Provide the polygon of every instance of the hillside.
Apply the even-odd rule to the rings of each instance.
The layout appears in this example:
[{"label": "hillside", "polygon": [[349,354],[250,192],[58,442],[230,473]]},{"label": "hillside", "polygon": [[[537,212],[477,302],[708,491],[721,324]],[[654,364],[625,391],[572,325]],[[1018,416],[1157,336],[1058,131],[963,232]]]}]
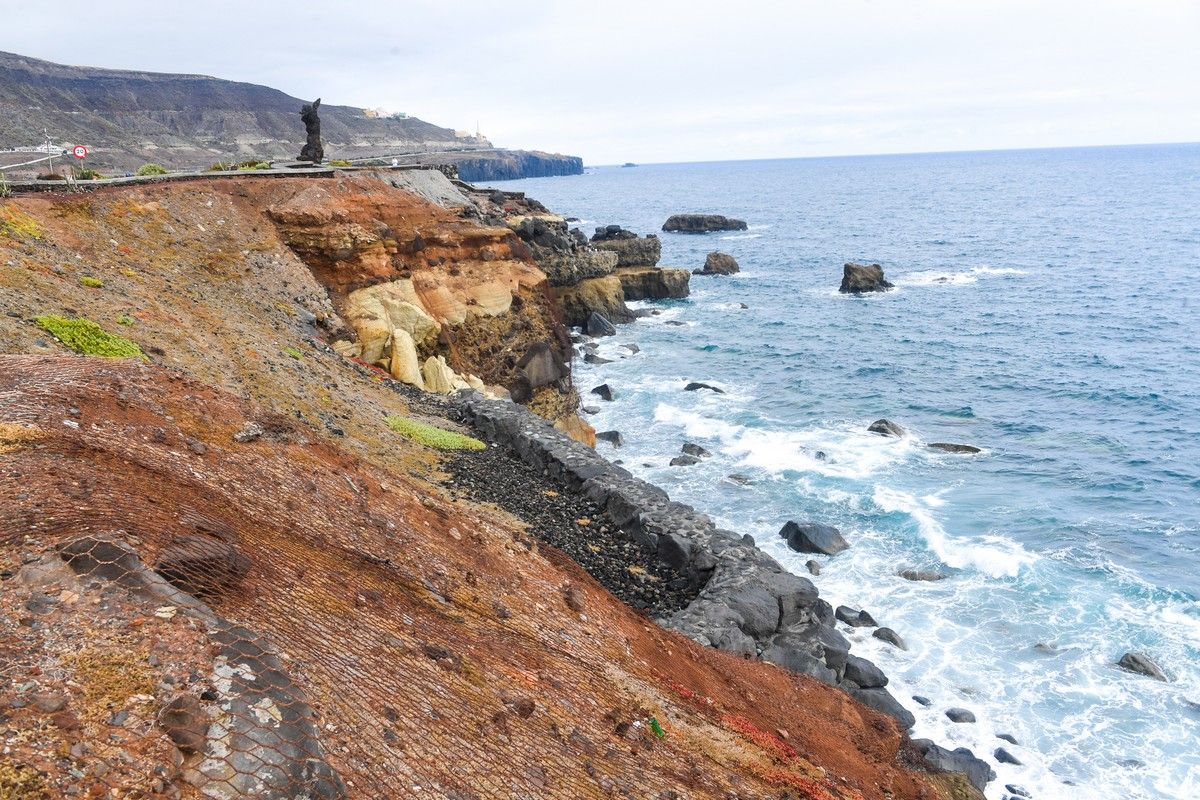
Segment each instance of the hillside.
[{"label": "hillside", "polygon": [[[0,51],[0,149],[40,144],[44,128],[56,142],[85,143],[92,151],[88,164],[102,171],[126,172],[152,160],[174,169],[204,168],[218,160],[289,159],[297,157],[306,134],[297,114],[302,104],[315,98],[298,99],[273,88],[205,76],[128,71],[62,65]],[[458,137],[454,131],[414,118],[368,118],[363,109],[333,104],[327,97],[320,108],[326,157],[347,159],[408,153],[442,153],[432,160],[451,164],[469,155],[492,162],[508,151],[495,151],[489,141]],[[534,160],[518,160],[502,177],[525,177],[529,170],[543,169],[538,175],[582,171],[581,161],[565,156],[545,154]],[[481,178],[468,164],[464,178]]]},{"label": "hillside", "polygon": [[[531,221],[553,218],[519,195],[465,191],[434,170],[341,173],[329,178],[236,176],[0,200],[0,478],[0,734],[10,744],[0,756],[0,795],[38,800],[67,794],[161,798],[573,798],[884,800],[978,800],[965,777],[928,768],[896,719],[859,703],[845,689],[711,647],[654,623],[682,605],[707,599],[607,521],[611,514],[551,466],[530,468],[521,446],[460,450],[453,434],[486,435],[465,425],[452,389],[459,381],[517,399],[570,430],[577,402],[556,291],[608,278],[578,276],[616,263],[587,250],[548,252],[554,236]],[[495,403],[525,432],[554,431],[512,403]],[[426,393],[415,388],[400,343],[425,360]],[[554,287],[533,254],[558,265]],[[592,451],[574,467],[602,475]],[[50,315],[94,322],[66,328]]]}]

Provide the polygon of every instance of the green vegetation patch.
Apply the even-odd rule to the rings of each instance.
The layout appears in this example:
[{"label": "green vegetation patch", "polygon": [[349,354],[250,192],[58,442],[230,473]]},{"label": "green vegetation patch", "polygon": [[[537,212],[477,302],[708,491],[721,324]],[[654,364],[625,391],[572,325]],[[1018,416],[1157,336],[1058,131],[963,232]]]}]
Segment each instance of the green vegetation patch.
[{"label": "green vegetation patch", "polygon": [[0,234],[12,238],[26,239],[24,238],[40,239],[43,235],[43,228],[33,217],[20,211],[16,208],[8,205],[2,205],[0,209]]},{"label": "green vegetation patch", "polygon": [[138,176],[144,176],[165,175],[169,173],[163,166],[153,163],[147,163],[138,168],[135,174]]},{"label": "green vegetation patch", "polygon": [[291,346],[286,347],[282,348],[282,352],[291,357],[298,360],[302,359],[302,354],[300,350],[296,348]]},{"label": "green vegetation patch", "polygon": [[91,288],[99,288],[103,286],[103,282],[101,279],[91,276],[81,276],[79,280],[83,286]]},{"label": "green vegetation patch", "polygon": [[389,416],[385,423],[395,432],[419,444],[442,450],[481,450],[486,448],[485,443],[471,437],[399,416]]},{"label": "green vegetation patch", "polygon": [[145,358],[139,346],[123,337],[108,333],[93,321],[83,318],[69,319],[56,315],[43,315],[34,319],[39,327],[53,335],[69,348],[85,355],[112,358]]},{"label": "green vegetation patch", "polygon": [[333,159],[328,162],[328,165],[334,167],[351,167],[352,165],[350,161],[342,159]]},{"label": "green vegetation patch", "polygon": [[272,168],[270,163],[265,161],[248,161],[242,163],[237,166],[237,169],[242,171],[259,170],[268,170]]}]

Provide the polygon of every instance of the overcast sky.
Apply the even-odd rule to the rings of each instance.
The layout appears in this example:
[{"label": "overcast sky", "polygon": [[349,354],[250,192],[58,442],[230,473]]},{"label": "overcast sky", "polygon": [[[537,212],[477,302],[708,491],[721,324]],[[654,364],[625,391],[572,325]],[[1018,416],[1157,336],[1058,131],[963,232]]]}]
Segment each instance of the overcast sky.
[{"label": "overcast sky", "polygon": [[325,102],[404,111],[449,128],[479,129],[499,145],[581,154],[588,164],[704,160],[1200,140],[1200,0],[947,0],[637,1],[477,2],[470,0],[361,0],[354,2],[71,0],[48,3],[0,0],[0,49],[71,64],[205,74],[269,85],[303,98],[321,96]]}]

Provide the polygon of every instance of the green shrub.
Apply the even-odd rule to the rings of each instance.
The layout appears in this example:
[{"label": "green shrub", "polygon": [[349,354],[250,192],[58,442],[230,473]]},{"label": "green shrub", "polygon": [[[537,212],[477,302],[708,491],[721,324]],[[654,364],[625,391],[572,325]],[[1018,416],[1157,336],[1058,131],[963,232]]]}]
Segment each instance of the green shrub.
[{"label": "green shrub", "polygon": [[232,169],[232,165],[227,165],[222,162],[215,162],[206,169],[207,172],[215,172],[226,171]]},{"label": "green shrub", "polygon": [[245,171],[254,170],[266,170],[272,168],[270,162],[257,160],[250,160],[239,163],[236,167],[237,170]]},{"label": "green shrub", "polygon": [[138,176],[143,176],[166,175],[167,171],[163,166],[153,163],[147,163],[138,168],[135,174]]},{"label": "green shrub", "polygon": [[52,173],[43,173],[36,176],[38,181],[64,181],[67,179],[63,175],[51,172]]},{"label": "green shrub", "polygon": [[282,352],[291,357],[298,360],[302,359],[302,354],[300,350],[296,348],[291,346],[286,347],[282,348]]},{"label": "green shrub", "polygon": [[125,326],[132,326],[136,324],[137,320],[132,316],[128,314],[122,314],[118,319],[118,324]]},{"label": "green shrub", "polygon": [[75,174],[75,178],[78,180],[96,180],[103,179],[105,176],[90,167],[82,166],[74,168]]},{"label": "green shrub", "polygon": [[341,159],[333,159],[328,162],[328,166],[339,167],[349,167],[353,166],[351,162],[347,160]]},{"label": "green shrub", "polygon": [[0,235],[12,238],[23,239],[27,238],[40,239],[44,232],[42,227],[33,217],[20,211],[14,206],[7,204],[0,206]]},{"label": "green shrub", "polygon": [[43,315],[35,319],[37,325],[53,335],[67,347],[85,355],[113,358],[145,358],[139,346],[125,338],[108,333],[93,321],[83,318],[69,319],[56,315]]},{"label": "green shrub", "polygon": [[79,280],[83,286],[91,288],[99,288],[103,286],[103,282],[101,279],[91,276],[81,276]]},{"label": "green shrub", "polygon": [[391,430],[419,444],[443,450],[481,450],[487,448],[483,442],[474,438],[399,416],[388,416],[385,422]]}]

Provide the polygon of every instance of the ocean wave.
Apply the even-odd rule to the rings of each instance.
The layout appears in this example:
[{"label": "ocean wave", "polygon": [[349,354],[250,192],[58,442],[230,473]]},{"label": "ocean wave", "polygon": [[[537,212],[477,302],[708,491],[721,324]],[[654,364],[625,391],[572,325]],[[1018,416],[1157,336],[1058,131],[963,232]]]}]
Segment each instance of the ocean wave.
[{"label": "ocean wave", "polygon": [[1017,576],[1022,567],[1033,563],[1037,559],[1017,542],[992,534],[960,540],[950,536],[934,516],[933,509],[940,505],[941,498],[935,495],[935,502],[931,503],[928,497],[919,498],[907,493],[876,485],[873,497],[874,503],[885,512],[906,514],[916,523],[919,534],[931,551],[947,566],[958,569],[973,569],[994,578]]},{"label": "ocean wave", "polygon": [[975,284],[981,277],[990,276],[1013,275],[1025,275],[1028,271],[1015,268],[996,268],[985,266],[980,266],[961,271],[925,270],[908,273],[895,279],[896,284],[900,286],[925,286],[948,285],[957,286]]},{"label": "ocean wave", "polygon": [[762,234],[752,233],[744,234],[725,235],[718,237],[721,240],[740,240],[761,238]]},{"label": "ocean wave", "polygon": [[756,468],[774,474],[791,471],[813,473],[835,478],[864,479],[907,457],[914,444],[910,438],[886,439],[866,432],[857,427],[780,430],[745,426],[706,416],[702,413],[687,411],[661,402],[655,409],[655,422],[682,427],[687,436],[714,439],[720,442],[722,452],[745,467]]}]

